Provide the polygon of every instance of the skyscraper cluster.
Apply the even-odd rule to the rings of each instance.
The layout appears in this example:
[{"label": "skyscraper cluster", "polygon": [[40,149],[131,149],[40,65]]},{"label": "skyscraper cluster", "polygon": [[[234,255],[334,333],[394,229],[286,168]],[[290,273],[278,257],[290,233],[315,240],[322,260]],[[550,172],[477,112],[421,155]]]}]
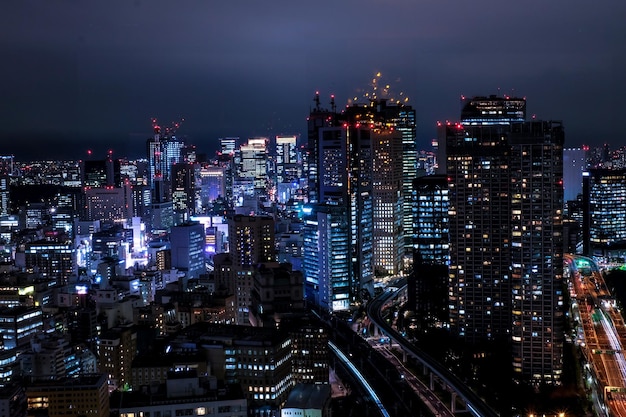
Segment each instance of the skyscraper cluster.
[{"label": "skyscraper cluster", "polygon": [[[157,412],[150,400],[156,397],[172,415],[208,415],[211,407],[237,416],[280,408],[296,384],[325,384],[329,378],[327,332],[306,313],[311,307],[325,314],[353,313],[378,294],[387,277],[407,277],[409,309],[419,330],[441,329],[469,345],[507,347],[513,379],[526,383],[559,385],[563,374],[565,303],[563,272],[563,252],[574,248],[590,255],[610,252],[626,242],[624,152],[601,151],[591,166],[588,149],[564,150],[564,128],[561,121],[526,119],[526,99],[494,96],[466,98],[458,122],[439,122],[435,153],[416,149],[416,112],[408,103],[376,98],[338,110],[333,96],[325,109],[317,93],[308,117],[306,137],[286,133],[270,137],[221,137],[216,157],[208,158],[176,133],[179,125],[162,129],[154,120],[144,159],[87,158],[83,161],[15,163],[12,157],[0,158],[0,227],[2,271],[0,278],[0,386],[12,395],[18,375],[31,383],[21,398],[34,413],[48,406],[61,410],[52,379],[85,394],[71,398],[89,408],[115,390],[114,400],[98,408],[101,416],[114,409],[121,413]],[[221,405],[206,405],[205,397]]]}]

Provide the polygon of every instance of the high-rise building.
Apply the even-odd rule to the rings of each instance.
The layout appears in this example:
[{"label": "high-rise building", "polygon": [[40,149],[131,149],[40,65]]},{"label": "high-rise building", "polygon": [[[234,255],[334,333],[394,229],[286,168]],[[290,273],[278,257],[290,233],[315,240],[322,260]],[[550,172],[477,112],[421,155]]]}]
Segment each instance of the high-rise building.
[{"label": "high-rise building", "polygon": [[32,337],[43,330],[43,313],[41,307],[35,307],[18,306],[14,307],[0,308],[0,337],[2,341],[3,350],[17,349],[18,352],[23,352],[30,346],[30,342]]},{"label": "high-rise building", "polygon": [[200,168],[199,174],[200,200],[200,205],[203,209],[208,207],[217,199],[221,197],[224,198],[226,195],[226,174],[227,168],[222,165],[205,165]]},{"label": "high-rise building", "polygon": [[220,144],[220,148],[219,152],[222,154],[230,154],[230,155],[234,154],[235,150],[237,149],[237,145],[239,141],[239,137],[227,137],[225,138],[220,138],[219,140]]},{"label": "high-rise building", "polygon": [[181,151],[185,146],[184,141],[178,139],[175,135],[175,130],[167,128],[163,130],[153,119],[153,127],[154,133],[152,137],[147,140],[147,156],[149,167],[150,184],[153,190],[153,201],[158,203],[169,199],[171,190],[169,189],[171,180],[172,166],[177,163],[181,162]]},{"label": "high-rise building", "polygon": [[397,275],[403,270],[404,242],[404,236],[400,231],[404,229],[402,225],[403,213],[402,184],[403,179],[402,162],[402,143],[398,137],[399,133],[393,130],[387,130],[373,133],[373,147],[374,151],[373,166],[373,227],[373,240],[374,244],[373,259],[377,275]]},{"label": "high-rise building", "polygon": [[450,326],[453,333],[471,342],[490,340],[512,341],[514,377],[534,383],[559,383],[562,367],[563,330],[560,321],[563,313],[562,274],[562,212],[563,208],[562,165],[563,128],[560,122],[529,121],[520,122],[526,104],[516,99],[490,99],[478,98],[471,113],[464,111],[462,123],[441,125],[439,142],[444,158],[440,158],[440,167],[449,179],[450,263],[449,288]]},{"label": "high-rise building", "polygon": [[276,169],[277,183],[284,182],[288,182],[298,179],[297,171],[298,157],[297,141],[298,137],[294,135],[287,136],[279,135],[276,138]]},{"label": "high-rise building", "polygon": [[374,215],[373,182],[373,137],[374,133],[369,126],[353,124],[339,127],[320,128],[319,151],[319,188],[318,193],[320,204],[337,206],[346,211],[350,245],[345,255],[351,260],[350,279],[356,292],[351,292],[351,297],[356,297],[358,292],[363,291],[373,294],[374,265],[373,261],[374,241],[373,243]]},{"label": "high-rise building", "polygon": [[272,217],[264,216],[255,216],[235,215],[228,219],[228,229],[229,251],[233,259],[235,265],[244,267],[255,265],[261,262],[271,262],[275,260],[275,223]]},{"label": "high-rise building", "polygon": [[204,247],[205,237],[204,226],[197,222],[188,222],[172,227],[170,233],[171,255],[171,261],[173,267],[185,272],[188,278],[196,278],[201,274],[206,273],[205,262],[205,254]]},{"label": "high-rise building", "polygon": [[63,241],[57,242],[45,240],[40,240],[35,242],[26,243],[16,256],[16,265],[23,266],[27,271],[39,273],[43,278],[53,279],[60,283],[68,283],[70,279],[77,276],[76,255],[76,250],[72,241]]},{"label": "high-rise building", "polygon": [[449,240],[449,199],[448,178],[444,175],[430,175],[416,178],[414,182],[413,201],[414,225],[414,249],[413,274],[408,280],[408,304],[415,313],[420,327],[443,327],[449,322],[448,305],[448,270],[450,253]]},{"label": "high-rise building", "polygon": [[514,378],[536,384],[560,384],[563,367],[564,311],[563,258],[563,152],[564,132],[560,122],[533,121],[512,124],[510,136],[511,152],[511,269],[513,322],[512,333]]},{"label": "high-rise building", "polygon": [[587,255],[607,255],[611,249],[616,250],[626,248],[626,206],[624,202],[626,198],[626,169],[604,169],[598,168],[589,170],[583,174],[583,253]]},{"label": "high-rise building", "polygon": [[358,287],[352,273],[352,260],[349,255],[351,246],[349,223],[346,209],[340,206],[319,204],[314,207],[305,218],[305,223],[303,229],[303,269],[305,276],[305,286],[306,297],[309,302],[327,311],[333,311],[348,310],[358,291]]},{"label": "high-rise building", "polygon": [[199,212],[199,196],[200,192],[199,183],[199,177],[200,165],[196,163],[179,163],[172,166],[172,200],[175,212],[178,218],[177,223],[185,222],[192,216]]},{"label": "high-rise building", "polygon": [[10,190],[11,178],[16,172],[14,164],[14,158],[11,154],[10,156],[0,156],[0,216],[10,215]]},{"label": "high-rise building", "polygon": [[228,219],[228,229],[229,251],[232,262],[232,273],[235,278],[234,287],[236,298],[237,324],[245,325],[249,324],[249,310],[252,303],[251,294],[254,286],[253,273],[253,266],[259,263],[275,261],[275,223],[272,217],[236,215]]},{"label": "high-rise building", "polygon": [[450,233],[450,325],[453,333],[473,341],[498,339],[503,340],[509,337],[511,319],[510,234],[510,150],[505,131],[509,126],[464,126],[458,124],[442,126],[444,139],[439,142],[445,144],[447,174],[450,180],[449,185],[450,206],[449,211]]},{"label": "high-rise building", "polygon": [[268,191],[268,160],[269,156],[268,147],[268,138],[262,137],[248,138],[247,143],[241,145],[239,149],[235,151],[235,162],[236,168],[235,189],[239,191],[240,196],[235,196],[241,204],[245,196],[254,197],[266,196]]},{"label": "high-rise building", "polygon": [[85,188],[86,208],[83,220],[93,221],[98,220],[109,223],[121,222],[123,220],[132,218],[133,214],[133,210],[132,206],[133,202],[132,188],[126,184],[124,187],[117,188],[113,187],[95,188]]},{"label": "high-rise building", "polygon": [[110,156],[106,159],[102,160],[85,160],[81,162],[81,168],[82,186],[91,188],[110,187],[117,187],[121,186],[121,165],[119,160],[113,160]]},{"label": "high-rise building", "polygon": [[[320,108],[319,95],[315,95],[316,106],[309,116],[307,160],[309,174],[308,181],[309,211],[303,234],[305,240],[303,263],[307,285],[307,297],[332,311],[347,309],[357,298],[373,293],[375,244],[379,243],[390,251],[380,253],[387,259],[384,269],[394,269],[395,257],[394,239],[402,232],[395,229],[391,246],[387,248],[387,225],[384,221],[384,212],[391,217],[394,207],[387,199],[393,199],[396,205],[400,196],[389,191],[388,187],[393,181],[393,177],[381,179],[383,172],[391,173],[390,154],[399,155],[397,144],[392,144],[383,124],[373,124],[359,119],[361,112],[338,114],[332,97],[330,111]],[[380,214],[378,228],[380,242],[376,242],[374,235],[374,211]],[[332,242],[332,260],[325,242]],[[377,151],[381,159],[380,164],[374,167]],[[378,199],[373,196],[377,185]],[[380,176],[375,180],[375,168]],[[331,224],[338,226],[332,230]],[[391,182],[383,184],[388,178]]]},{"label": "high-rise building", "polygon": [[362,106],[354,105],[347,107],[342,115],[348,123],[363,124],[379,130],[392,130],[398,134],[395,138],[400,142],[401,150],[400,159],[402,176],[401,181],[402,187],[401,191],[402,203],[402,226],[400,230],[403,246],[403,256],[409,263],[412,259],[412,224],[413,226],[411,199],[413,179],[417,177],[418,157],[416,138],[416,113],[412,106],[398,101],[394,102],[386,99],[374,99],[367,105]]},{"label": "high-rise building", "polygon": [[319,203],[319,195],[320,179],[319,174],[320,154],[320,129],[336,125],[338,116],[334,101],[334,96],[331,97],[331,110],[320,107],[320,101],[319,92],[317,92],[313,101],[317,104],[311,111],[307,121],[307,153],[306,157],[308,177],[307,175],[308,203]]},{"label": "high-rise building", "polygon": [[100,336],[98,347],[98,355],[100,359],[101,371],[106,374],[105,384],[108,383],[109,391],[124,388],[131,380],[131,365],[137,351],[137,332],[131,326],[125,327],[116,327],[103,332]]},{"label": "high-rise building", "polygon": [[275,200],[282,204],[287,203],[296,193],[299,186],[300,169],[299,158],[299,154],[297,146],[298,137],[294,135],[288,136],[276,135],[275,179],[274,182],[275,189]]}]

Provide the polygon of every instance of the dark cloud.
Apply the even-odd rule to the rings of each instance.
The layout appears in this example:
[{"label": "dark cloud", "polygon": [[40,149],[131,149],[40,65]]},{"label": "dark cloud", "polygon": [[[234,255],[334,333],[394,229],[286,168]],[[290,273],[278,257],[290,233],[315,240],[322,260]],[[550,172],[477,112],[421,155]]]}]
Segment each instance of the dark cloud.
[{"label": "dark cloud", "polygon": [[[366,90],[373,75],[379,71],[418,108],[420,145],[426,147],[434,133],[435,121],[459,117],[459,95],[508,93],[527,97],[529,112],[543,118],[564,120],[569,145],[607,141],[620,146],[622,139],[613,132],[625,114],[626,66],[622,43],[626,36],[626,4],[605,0],[592,3],[580,0],[528,1],[517,3],[478,0],[470,2],[451,0],[360,0],[306,2],[237,0],[229,2],[197,1],[25,1],[0,3],[0,139],[3,153],[44,153],[49,149],[75,157],[87,147],[116,148],[132,157],[142,154],[144,138],[150,134],[150,116],[166,121],[186,117],[182,132],[199,145],[213,148],[218,137],[305,132],[305,121],[315,90],[320,90],[325,102],[333,92],[341,104]],[[38,145],[17,147],[18,136]]]}]

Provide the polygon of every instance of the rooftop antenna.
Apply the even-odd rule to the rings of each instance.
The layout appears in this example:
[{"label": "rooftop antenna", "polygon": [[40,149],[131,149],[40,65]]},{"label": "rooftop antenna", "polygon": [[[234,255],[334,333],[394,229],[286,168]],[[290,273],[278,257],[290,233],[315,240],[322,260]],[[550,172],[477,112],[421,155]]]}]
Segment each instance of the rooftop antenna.
[{"label": "rooftop antenna", "polygon": [[315,109],[316,111],[320,111],[320,100],[319,91],[316,91],[313,101],[315,102]]},{"label": "rooftop antenna", "polygon": [[336,113],[336,107],[335,98],[334,94],[332,94],[330,103],[331,105],[331,109],[333,113]]}]

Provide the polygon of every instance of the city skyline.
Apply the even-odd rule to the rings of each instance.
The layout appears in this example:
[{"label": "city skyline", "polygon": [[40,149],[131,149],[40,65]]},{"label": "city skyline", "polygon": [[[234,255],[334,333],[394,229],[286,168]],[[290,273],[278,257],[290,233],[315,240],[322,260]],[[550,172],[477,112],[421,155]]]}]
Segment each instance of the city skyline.
[{"label": "city skyline", "polygon": [[324,106],[330,107],[330,94],[336,95],[339,109],[351,99],[364,104],[379,71],[378,96],[406,97],[416,110],[418,147],[425,150],[436,135],[436,121],[458,119],[461,95],[470,96],[495,94],[527,97],[529,118],[562,120],[567,127],[567,147],[608,142],[615,147],[622,144],[612,131],[626,109],[620,99],[626,91],[625,63],[620,42],[626,35],[622,21],[626,13],[626,5],[606,2],[592,5],[584,2],[525,2],[524,7],[481,0],[470,3],[396,1],[384,4],[376,1],[331,3],[323,1],[305,6],[282,1],[261,4],[247,0],[237,3],[194,2],[183,5],[167,1],[78,4],[49,4],[38,0],[0,5],[0,48],[6,63],[1,69],[0,139],[4,151],[24,160],[65,155],[72,158],[86,157],[88,148],[100,155],[112,148],[115,156],[143,157],[152,116],[165,124],[185,117],[180,133],[207,153],[218,149],[218,137],[246,137],[305,133],[306,119],[318,89]]}]

